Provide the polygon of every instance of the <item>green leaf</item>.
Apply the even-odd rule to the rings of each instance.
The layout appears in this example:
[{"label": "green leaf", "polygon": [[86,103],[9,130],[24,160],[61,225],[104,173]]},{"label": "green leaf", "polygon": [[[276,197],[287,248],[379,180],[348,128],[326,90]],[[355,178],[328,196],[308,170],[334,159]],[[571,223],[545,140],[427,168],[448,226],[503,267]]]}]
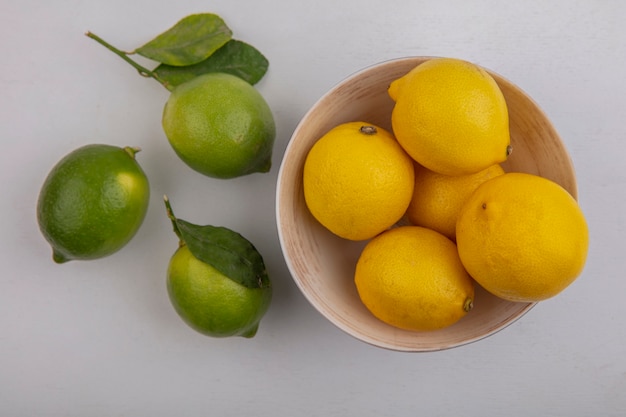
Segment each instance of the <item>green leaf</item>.
[{"label": "green leaf", "polygon": [[228,73],[239,77],[253,85],[263,78],[268,69],[269,63],[265,56],[254,47],[246,43],[236,40],[231,40],[223,46],[205,60],[197,64],[183,67],[164,64],[159,65],[154,71],[158,76],[162,80],[168,84],[168,86],[174,87],[192,79],[197,76],[207,73],[218,72]]},{"label": "green leaf", "polygon": [[138,48],[133,52],[158,62],[176,66],[183,66],[195,64],[204,60],[229,41],[232,36],[232,32],[221,18],[215,14],[206,13],[190,15],[182,19],[172,27],[144,45]]},{"label": "green leaf", "polygon": [[185,243],[196,258],[210,265],[227,277],[249,288],[262,288],[269,287],[270,283],[262,256],[250,242],[238,233],[224,227],[208,226],[199,226],[180,219],[175,219],[174,223],[180,234],[181,240]]}]

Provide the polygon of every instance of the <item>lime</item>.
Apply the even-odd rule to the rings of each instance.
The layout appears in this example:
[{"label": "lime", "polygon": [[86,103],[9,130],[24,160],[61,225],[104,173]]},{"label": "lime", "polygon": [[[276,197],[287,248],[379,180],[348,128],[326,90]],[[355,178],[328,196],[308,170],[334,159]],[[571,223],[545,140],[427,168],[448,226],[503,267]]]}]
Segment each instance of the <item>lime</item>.
[{"label": "lime", "polygon": [[135,159],[135,154],[140,148],[127,147],[123,148],[109,145],[91,144],[77,149],[67,155],[56,164],[48,175],[40,191],[37,207],[37,218],[41,232],[52,247],[54,262],[62,263],[72,260],[86,260],[100,258],[113,254],[127,244],[139,229],[147,211],[149,196],[149,185],[147,177]]},{"label": "lime", "polygon": [[271,287],[255,288],[248,288],[234,281],[220,272],[212,266],[198,259],[192,254],[187,245],[183,245],[175,252],[170,261],[167,274],[167,288],[170,300],[179,316],[192,328],[205,335],[216,337],[240,336],[251,338],[256,334],[260,320],[268,308],[271,300],[272,291]]},{"label": "lime", "polygon": [[258,172],[268,172],[271,167],[271,158],[276,128],[271,110],[261,94],[250,84],[238,77],[223,73],[211,73],[196,77],[176,87],[172,92],[165,106],[162,121],[164,131],[176,154],[191,168],[207,176],[218,178],[232,178]]},{"label": "lime", "polygon": [[240,336],[251,338],[256,334],[261,319],[269,307],[272,295],[272,286],[261,255],[251,242],[238,233],[228,228],[209,225],[200,226],[175,217],[168,199],[165,195],[164,202],[175,233],[179,239],[179,247],[170,260],[167,273],[167,290],[172,304],[179,315],[190,327],[207,336],[218,337]]}]

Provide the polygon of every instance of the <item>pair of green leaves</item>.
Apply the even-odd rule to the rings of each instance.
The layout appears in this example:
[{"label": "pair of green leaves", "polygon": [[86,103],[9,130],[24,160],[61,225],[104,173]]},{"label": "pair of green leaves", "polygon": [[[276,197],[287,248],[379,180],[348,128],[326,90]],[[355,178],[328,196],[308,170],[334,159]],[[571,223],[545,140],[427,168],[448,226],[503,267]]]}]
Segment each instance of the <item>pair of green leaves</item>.
[{"label": "pair of green leaves", "polygon": [[[142,75],[154,78],[170,90],[177,86],[197,76],[212,72],[222,72],[237,76],[254,85],[266,74],[269,64],[267,59],[254,47],[246,43],[232,38],[232,31],[218,14],[202,13],[188,16],[178,21],[175,25],[152,40],[131,52],[123,52],[109,44],[90,32],[86,34],[121,57],[137,69]],[[160,63],[154,70],[149,70],[141,66],[128,57],[134,53]]]},{"label": "pair of green leaves", "polygon": [[164,199],[168,216],[172,222],[174,231],[195,257],[201,261],[208,264],[232,280],[248,288],[266,288],[271,286],[269,278],[261,255],[251,242],[238,233],[225,227],[219,227],[210,225],[200,226],[175,217],[167,196]]}]

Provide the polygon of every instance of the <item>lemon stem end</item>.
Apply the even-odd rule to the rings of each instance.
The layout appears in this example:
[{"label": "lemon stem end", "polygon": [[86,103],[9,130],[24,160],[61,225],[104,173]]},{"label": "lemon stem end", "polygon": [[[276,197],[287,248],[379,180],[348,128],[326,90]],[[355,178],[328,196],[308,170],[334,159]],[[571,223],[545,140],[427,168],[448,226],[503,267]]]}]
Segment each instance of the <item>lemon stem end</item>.
[{"label": "lemon stem end", "polygon": [[469,297],[465,300],[463,307],[464,312],[468,312],[472,310],[473,308],[473,298]]},{"label": "lemon stem end", "polygon": [[368,135],[375,135],[377,132],[377,130],[375,126],[367,125],[365,125],[360,127],[359,132]]}]

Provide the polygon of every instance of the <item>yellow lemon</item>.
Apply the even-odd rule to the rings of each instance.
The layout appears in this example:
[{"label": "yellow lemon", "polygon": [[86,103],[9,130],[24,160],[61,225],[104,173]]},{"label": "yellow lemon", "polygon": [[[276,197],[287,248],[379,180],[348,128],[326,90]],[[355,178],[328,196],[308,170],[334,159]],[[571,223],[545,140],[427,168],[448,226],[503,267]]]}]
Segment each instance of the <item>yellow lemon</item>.
[{"label": "yellow lemon", "polygon": [[436,173],[416,163],[415,172],[415,185],[413,197],[405,215],[411,224],[430,228],[443,234],[452,240],[456,240],[456,221],[462,206],[477,187],[484,182],[496,176],[505,174],[499,163],[477,173],[457,176],[449,176]]},{"label": "yellow lemon", "polygon": [[403,216],[409,204],[413,192],[414,182],[414,171],[413,162],[397,142],[391,133],[379,127],[363,122],[349,122],[333,128],[319,139],[307,154],[303,171],[303,189],[306,204],[313,216],[326,228],[340,237],[352,240],[363,240],[371,238],[393,225]]},{"label": "yellow lemon", "polygon": [[492,165],[503,162],[511,152],[508,111],[505,99],[495,80],[481,67],[466,61],[450,58],[434,58],[419,65],[404,76],[392,82],[388,91],[395,104],[392,113],[393,132],[398,141],[415,161],[433,171],[448,175],[460,175],[478,172]]},{"label": "yellow lemon", "polygon": [[467,314],[473,306],[474,292],[474,283],[461,264],[455,244],[444,236],[432,230],[416,226],[403,226],[386,231],[368,242],[358,260],[355,273],[355,283],[361,300],[374,316],[386,323],[402,329],[422,331],[439,329],[452,325]]},{"label": "yellow lemon", "polygon": [[530,302],[539,301],[555,296],[573,282],[583,270],[588,250],[588,227],[582,212],[575,199],[563,188],[550,180],[534,175],[522,173],[507,173],[483,183],[472,195],[463,207],[458,219],[456,232],[459,255],[467,271],[484,288],[497,296],[511,301]]}]

